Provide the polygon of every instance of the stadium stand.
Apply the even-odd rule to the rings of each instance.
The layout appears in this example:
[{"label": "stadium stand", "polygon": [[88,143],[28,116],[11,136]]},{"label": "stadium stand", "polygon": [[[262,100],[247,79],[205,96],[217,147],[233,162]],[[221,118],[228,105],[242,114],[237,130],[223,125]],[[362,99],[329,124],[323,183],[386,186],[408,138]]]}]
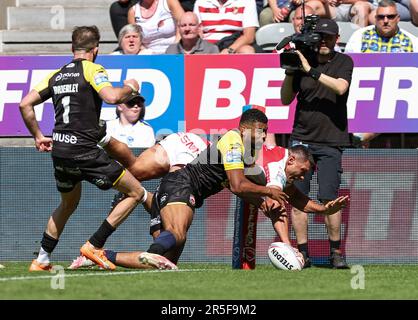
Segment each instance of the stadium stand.
[{"label": "stadium stand", "polygon": [[109,14],[109,7],[113,0],[74,0],[70,1],[60,0],[45,0],[41,1],[33,0],[17,0],[15,1],[2,1],[1,7],[3,14],[3,22],[0,27],[5,29],[0,31],[0,54],[7,55],[38,54],[68,54],[68,49],[71,43],[71,32],[74,26],[81,25],[97,25],[101,33],[101,53],[111,53],[117,46],[117,40],[112,30]]},{"label": "stadium stand", "polygon": [[400,21],[398,24],[398,26],[402,29],[407,31],[411,33],[416,37],[418,37],[418,27],[414,25],[410,22],[404,21]]},{"label": "stadium stand", "polygon": [[280,42],[283,38],[292,35],[294,32],[294,26],[290,23],[276,23],[272,24],[269,24],[259,28],[256,33],[256,42],[263,50],[267,52],[271,52],[275,48],[276,44]]},{"label": "stadium stand", "polygon": [[350,38],[353,32],[360,28],[358,25],[350,22],[345,22],[337,21],[338,26],[339,28],[340,38],[338,44],[340,48],[344,51],[345,46],[348,41]]},{"label": "stadium stand", "polygon": [[[256,33],[256,42],[263,50],[267,52],[271,52],[277,44],[285,37],[294,34],[294,29],[292,23],[276,23],[266,25],[258,29]],[[345,47],[345,46],[353,32],[360,28],[359,26],[353,23],[349,22],[344,22],[338,21],[337,23],[339,27],[340,33],[340,38],[339,45],[343,52]],[[399,26],[403,29],[410,32],[418,37],[418,27],[414,26],[411,22],[399,21]]]}]

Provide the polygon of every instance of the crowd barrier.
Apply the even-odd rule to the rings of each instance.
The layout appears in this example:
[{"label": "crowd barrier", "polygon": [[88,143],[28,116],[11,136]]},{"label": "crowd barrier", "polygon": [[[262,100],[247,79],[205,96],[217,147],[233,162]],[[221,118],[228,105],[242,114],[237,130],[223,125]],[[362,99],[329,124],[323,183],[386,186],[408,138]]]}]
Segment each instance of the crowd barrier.
[{"label": "crowd barrier", "polygon": [[[288,106],[282,104],[280,98],[280,88],[285,76],[277,54],[258,54],[256,55],[186,55],[122,56],[99,56],[97,62],[103,65],[108,71],[110,81],[115,85],[120,86],[126,78],[136,78],[141,86],[141,92],[146,99],[146,119],[158,134],[195,130],[199,132],[214,133],[236,127],[244,105],[251,104],[266,106],[266,113],[269,119],[269,132],[288,133],[292,130],[295,106],[295,102]],[[403,54],[350,54],[355,64],[347,106],[347,114],[349,121],[349,130],[353,132],[400,133],[417,132],[418,124],[418,101],[415,96],[418,91],[418,53],[405,53]],[[27,136],[28,132],[21,118],[18,106],[24,95],[47,75],[71,60],[70,56],[41,56],[9,57],[0,57],[0,136]],[[50,134],[54,121],[53,108],[48,100],[35,109],[40,126],[46,134]],[[102,112],[102,118],[107,120],[115,117],[115,107],[105,105]],[[56,75],[58,77],[70,77],[75,75],[71,71]]]}]

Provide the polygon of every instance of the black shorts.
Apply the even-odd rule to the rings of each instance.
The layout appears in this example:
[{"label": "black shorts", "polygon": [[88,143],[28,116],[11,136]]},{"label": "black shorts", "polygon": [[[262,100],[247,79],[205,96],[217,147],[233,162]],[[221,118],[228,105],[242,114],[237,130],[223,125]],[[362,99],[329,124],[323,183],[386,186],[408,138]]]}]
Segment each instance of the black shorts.
[{"label": "black shorts", "polygon": [[[319,188],[318,199],[322,202],[337,198],[343,171],[342,166],[342,155],[343,149],[339,147],[334,147],[322,145],[304,144],[306,143],[295,140],[289,142],[290,146],[301,144],[307,146],[313,157],[316,165],[318,184]],[[306,173],[303,181],[295,181],[294,185],[308,197],[310,190],[310,183],[315,169],[313,169]]]},{"label": "black shorts", "polygon": [[158,207],[155,202],[156,200],[156,193],[154,193],[150,214],[150,235],[154,235],[152,234],[157,231],[162,229],[161,220],[160,211]]},{"label": "black shorts", "polygon": [[188,206],[194,210],[202,205],[202,201],[197,202],[194,193],[193,195],[192,180],[185,170],[181,169],[164,176],[157,190],[154,195],[152,203],[151,212],[150,234],[157,230],[161,229],[161,223],[160,212],[166,205],[182,203]]},{"label": "black shorts", "polygon": [[113,187],[114,183],[122,176],[125,171],[122,165],[108,156],[106,152],[101,149],[98,149],[91,153],[78,158],[68,159],[64,158],[52,157],[55,171],[54,173],[57,187],[58,190],[63,193],[69,192],[73,190],[76,184],[83,180],[85,180],[95,185],[102,190],[107,190]]}]

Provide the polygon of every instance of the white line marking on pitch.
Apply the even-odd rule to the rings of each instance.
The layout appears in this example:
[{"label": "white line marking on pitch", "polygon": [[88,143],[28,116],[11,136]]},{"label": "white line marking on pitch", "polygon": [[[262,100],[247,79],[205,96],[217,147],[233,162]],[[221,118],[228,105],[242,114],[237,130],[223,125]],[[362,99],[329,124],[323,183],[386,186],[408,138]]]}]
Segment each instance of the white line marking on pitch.
[{"label": "white line marking on pitch", "polygon": [[[65,273],[65,278],[77,277],[100,276],[110,276],[123,275],[142,274],[157,273],[180,272],[199,272],[206,271],[204,272],[211,271],[223,271],[223,269],[183,269],[185,270],[179,269],[181,270],[149,270],[147,271],[143,270],[119,272],[108,272],[104,271],[100,272],[82,273],[78,274],[70,273]],[[18,277],[0,278],[0,282],[11,281],[27,280],[50,279],[58,275],[45,275],[43,276],[26,276]]]}]

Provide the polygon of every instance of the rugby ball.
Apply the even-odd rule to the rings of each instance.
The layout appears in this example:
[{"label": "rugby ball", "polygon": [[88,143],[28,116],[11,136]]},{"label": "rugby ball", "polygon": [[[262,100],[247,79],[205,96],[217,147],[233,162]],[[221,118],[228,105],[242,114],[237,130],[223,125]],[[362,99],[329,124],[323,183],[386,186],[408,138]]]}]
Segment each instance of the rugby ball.
[{"label": "rugby ball", "polygon": [[279,269],[291,271],[297,270],[302,270],[304,264],[304,260],[302,254],[297,251],[291,246],[285,243],[281,242],[275,242],[271,243],[268,249],[268,255],[270,260],[275,267]]}]

